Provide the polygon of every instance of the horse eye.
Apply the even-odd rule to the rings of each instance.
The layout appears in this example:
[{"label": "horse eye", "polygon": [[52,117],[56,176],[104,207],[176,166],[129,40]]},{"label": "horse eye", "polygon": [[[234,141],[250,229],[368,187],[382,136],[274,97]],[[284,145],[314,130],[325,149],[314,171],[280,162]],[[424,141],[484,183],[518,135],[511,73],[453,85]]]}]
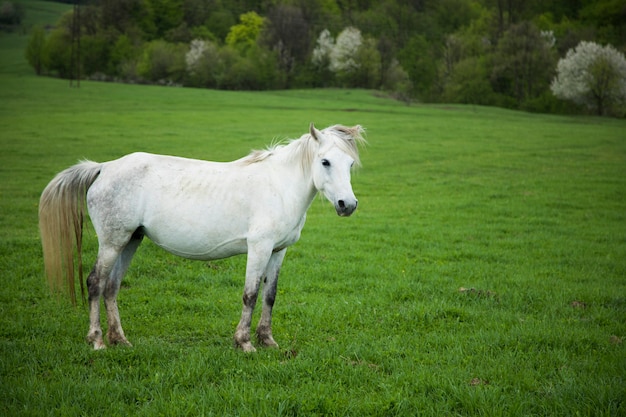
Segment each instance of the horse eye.
[{"label": "horse eye", "polygon": [[329,161],[326,159],[322,159],[322,165],[326,167],[329,167],[331,165]]}]

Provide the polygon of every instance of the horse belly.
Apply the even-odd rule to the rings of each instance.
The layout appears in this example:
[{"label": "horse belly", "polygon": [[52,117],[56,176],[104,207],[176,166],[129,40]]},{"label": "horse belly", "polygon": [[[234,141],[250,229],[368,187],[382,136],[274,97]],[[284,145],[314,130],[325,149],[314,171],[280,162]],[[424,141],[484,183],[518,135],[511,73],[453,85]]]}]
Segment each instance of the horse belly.
[{"label": "horse belly", "polygon": [[241,254],[247,253],[247,240],[242,236],[215,236],[215,232],[206,231],[200,234],[198,230],[192,231],[179,224],[179,229],[176,231],[163,227],[153,231],[151,227],[144,227],[144,234],[158,246],[174,254],[188,259],[205,260],[219,259]]}]

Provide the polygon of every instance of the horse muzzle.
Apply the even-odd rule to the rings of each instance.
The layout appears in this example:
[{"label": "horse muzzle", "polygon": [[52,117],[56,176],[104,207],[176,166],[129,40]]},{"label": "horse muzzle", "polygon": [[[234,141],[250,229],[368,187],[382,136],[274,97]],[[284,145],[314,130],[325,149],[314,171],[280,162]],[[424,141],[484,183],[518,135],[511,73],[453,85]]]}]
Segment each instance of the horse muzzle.
[{"label": "horse muzzle", "polygon": [[339,216],[346,217],[350,216],[356,209],[359,201],[355,199],[351,200],[347,200],[339,199],[335,205],[336,212]]}]

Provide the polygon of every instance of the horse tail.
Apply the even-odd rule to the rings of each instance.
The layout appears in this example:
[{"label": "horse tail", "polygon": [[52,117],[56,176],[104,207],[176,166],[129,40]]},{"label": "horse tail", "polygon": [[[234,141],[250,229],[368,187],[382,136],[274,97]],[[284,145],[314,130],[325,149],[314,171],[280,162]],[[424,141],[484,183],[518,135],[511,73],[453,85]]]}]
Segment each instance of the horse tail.
[{"label": "horse tail", "polygon": [[101,164],[85,160],[57,174],[46,187],[41,195],[39,207],[39,225],[42,243],[46,278],[52,291],[60,291],[68,293],[73,304],[76,305],[75,280],[75,272],[78,270],[82,299],[85,299],[82,268],[82,235],[86,192],[100,174]]}]

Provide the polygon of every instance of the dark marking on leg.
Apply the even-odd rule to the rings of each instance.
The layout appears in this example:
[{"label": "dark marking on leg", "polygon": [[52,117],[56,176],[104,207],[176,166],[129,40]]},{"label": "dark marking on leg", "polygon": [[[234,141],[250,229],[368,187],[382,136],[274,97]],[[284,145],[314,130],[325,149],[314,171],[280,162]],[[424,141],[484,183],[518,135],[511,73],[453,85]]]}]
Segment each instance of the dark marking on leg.
[{"label": "dark marking on leg", "polygon": [[256,304],[258,293],[254,294],[249,294],[246,292],[243,293],[242,299],[244,306],[246,306],[252,309],[254,309],[254,308]]},{"label": "dark marking on leg", "polygon": [[277,284],[278,280],[274,279],[271,283],[271,287],[267,288],[267,289],[265,293],[266,294],[265,301],[268,306],[273,307],[273,306],[275,302],[277,290]]},{"label": "dark marking on leg", "polygon": [[94,268],[90,273],[87,279],[87,284],[89,300],[100,297],[101,293],[100,292],[99,284],[100,280],[96,274],[95,266]]}]

